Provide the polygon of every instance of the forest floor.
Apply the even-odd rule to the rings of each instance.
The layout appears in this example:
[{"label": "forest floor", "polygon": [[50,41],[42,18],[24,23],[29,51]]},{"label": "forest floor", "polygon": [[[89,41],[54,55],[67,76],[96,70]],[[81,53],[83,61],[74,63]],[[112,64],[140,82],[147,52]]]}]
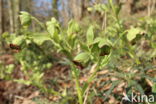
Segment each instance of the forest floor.
[{"label": "forest floor", "polygon": [[[28,86],[11,81],[3,80],[1,78],[0,83],[0,104],[50,104],[49,102],[52,102],[59,101],[60,97],[56,96],[43,94],[39,89],[33,86]],[[70,71],[69,66],[65,66],[60,64],[55,64],[49,69],[45,70],[44,81],[45,79],[45,85],[52,87],[58,91],[61,92],[65,89],[70,89],[71,93],[76,93],[73,88],[75,87],[72,87],[76,85],[74,83],[71,79]],[[100,84],[105,81],[111,79],[103,77],[101,78],[100,78],[91,84],[91,86],[95,86],[95,91],[96,89],[99,93],[100,90],[106,90],[110,88],[110,85],[103,86],[102,89]],[[5,62],[7,64],[14,63],[14,59],[12,55],[9,55],[7,54],[0,57],[0,60]],[[17,65],[15,69],[13,77],[19,79],[23,78],[27,79],[29,78],[25,78],[25,77],[20,70],[20,65]],[[84,70],[82,72],[80,80],[81,84],[86,80],[87,75],[83,74],[85,73],[89,73]],[[98,96],[95,100],[95,104],[102,104],[105,102],[100,98]],[[103,70],[105,71],[100,71],[98,74],[99,76],[104,75],[108,73],[108,70]],[[116,102],[115,104],[118,104],[113,97],[111,100],[111,102]],[[41,103],[43,101],[48,101],[45,103],[46,102]],[[119,86],[122,87],[123,85]],[[122,90],[123,89],[119,88],[120,89]],[[112,80],[114,80],[113,78]],[[117,91],[116,93],[118,93]],[[38,101],[39,103],[37,103]],[[35,100],[36,99],[38,100]]]}]

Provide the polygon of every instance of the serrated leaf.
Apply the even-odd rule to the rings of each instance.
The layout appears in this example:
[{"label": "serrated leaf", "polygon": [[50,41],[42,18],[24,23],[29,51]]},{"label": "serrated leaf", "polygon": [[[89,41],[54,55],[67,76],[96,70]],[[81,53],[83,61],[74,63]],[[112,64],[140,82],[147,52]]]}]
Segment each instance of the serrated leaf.
[{"label": "serrated leaf", "polygon": [[85,52],[78,54],[74,59],[75,61],[84,62],[88,61],[89,57],[89,54],[86,52]]},{"label": "serrated leaf", "polygon": [[109,88],[109,89],[105,94],[106,96],[104,100],[106,100],[112,92],[116,86],[121,82],[119,81],[116,81],[112,82],[112,84],[111,88]]},{"label": "serrated leaf", "polygon": [[131,41],[136,38],[137,34],[138,34],[142,31],[141,30],[140,28],[135,28],[133,27],[129,30],[128,31],[127,37],[128,41]]},{"label": "serrated leaf", "polygon": [[94,28],[93,26],[90,26],[87,31],[87,37],[86,35],[87,43],[88,45],[92,44],[94,40],[94,30],[93,32]]},{"label": "serrated leaf", "polygon": [[130,80],[128,84],[131,86],[135,86],[136,90],[138,90],[143,96],[144,92],[144,91],[142,87],[137,81],[131,80]]}]

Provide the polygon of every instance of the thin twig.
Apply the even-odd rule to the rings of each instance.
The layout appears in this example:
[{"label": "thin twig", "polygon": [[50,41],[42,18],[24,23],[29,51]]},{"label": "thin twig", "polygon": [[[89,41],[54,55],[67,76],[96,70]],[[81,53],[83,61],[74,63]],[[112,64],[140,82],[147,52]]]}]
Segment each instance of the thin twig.
[{"label": "thin twig", "polygon": [[148,15],[150,18],[151,12],[151,7],[150,9],[151,4],[151,0],[148,0]]},{"label": "thin twig", "polygon": [[153,0],[152,6],[151,9],[151,14],[153,12],[155,8],[156,0]]}]

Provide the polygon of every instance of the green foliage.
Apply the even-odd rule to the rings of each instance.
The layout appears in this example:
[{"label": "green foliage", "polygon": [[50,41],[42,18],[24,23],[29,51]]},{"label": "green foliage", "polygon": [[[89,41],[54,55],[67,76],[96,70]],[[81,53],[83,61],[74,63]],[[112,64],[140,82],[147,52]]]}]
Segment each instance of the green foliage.
[{"label": "green foliage", "polygon": [[79,54],[73,59],[80,62],[84,62],[88,61],[90,56],[87,52],[84,52]]},{"label": "green foliage", "polygon": [[22,25],[27,27],[28,26],[31,24],[31,15],[29,13],[22,11],[23,12],[19,12],[21,13],[20,16],[20,20]]},{"label": "green foliage", "polygon": [[[62,96],[61,100],[62,104],[68,103],[72,99],[76,99],[79,104],[83,104],[84,98],[86,96],[86,92],[89,87],[91,90],[94,85],[90,88],[90,84],[96,80],[98,72],[107,68],[109,72],[107,76],[103,76],[111,79],[110,76],[118,80],[105,81],[107,82],[103,85],[111,84],[111,87],[107,90],[103,91],[107,96],[103,99],[108,100],[108,96],[114,96],[113,90],[119,85],[123,83],[128,86],[124,86],[128,93],[132,91],[140,92],[141,94],[145,93],[144,83],[139,83],[139,81],[145,81],[146,78],[153,79],[152,82],[154,83],[153,88],[153,92],[155,92],[155,86],[154,78],[148,75],[149,66],[153,66],[150,62],[156,55],[156,45],[154,42],[156,41],[155,30],[156,24],[155,19],[151,18],[147,20],[138,21],[138,25],[132,25],[130,29],[125,27],[123,18],[122,20],[119,15],[122,4],[118,6],[114,4],[112,0],[109,0],[109,4],[98,4],[92,7],[87,8],[91,12],[100,12],[102,16],[106,15],[107,20],[106,27],[102,28],[101,24],[94,24],[90,23],[87,27],[88,29],[86,30],[77,22],[73,20],[69,21],[67,28],[63,28],[59,22],[54,18],[49,21],[45,25],[37,19],[26,12],[21,12],[20,19],[23,26],[20,31],[20,33],[12,34],[5,33],[2,35],[5,39],[8,44],[11,43],[21,46],[21,51],[15,55],[16,59],[21,65],[21,71],[29,78],[28,80],[22,79],[14,79],[14,81],[28,85],[32,85],[36,86],[46,93],[51,93],[58,96]],[[50,49],[60,54],[65,56],[64,60],[70,67],[72,78],[71,80],[75,82],[76,89],[78,98],[68,97],[68,92],[61,93],[54,90],[53,88],[49,89],[44,85],[44,69],[51,67],[51,59],[49,55],[53,51],[45,51],[49,47],[42,47],[46,42],[52,44]],[[28,28],[31,24],[32,20],[36,21],[37,24],[46,30],[42,33],[37,32],[33,32]],[[87,78],[84,83],[80,83],[80,78],[83,71],[78,68],[82,63],[84,66],[84,70],[91,69],[93,70],[88,70],[90,74],[86,73]],[[2,73],[0,77],[4,78],[4,73],[11,74],[13,70],[13,64],[6,67],[0,64],[0,67],[2,67]],[[92,98],[97,95],[93,92],[89,92],[89,98],[86,100],[87,104],[92,104]],[[59,61],[63,61],[60,58]]]},{"label": "green foliage", "polygon": [[94,30],[93,32],[94,27],[92,26],[90,26],[88,30],[86,36],[88,46],[89,45],[93,44],[94,38]]},{"label": "green foliage", "polygon": [[10,64],[5,66],[3,62],[0,62],[0,78],[3,79],[8,80],[12,80],[12,74],[15,66],[13,65],[15,64]]},{"label": "green foliage", "polygon": [[130,42],[131,41],[136,38],[137,34],[141,33],[141,29],[132,27],[130,28],[132,29],[128,30],[127,38]]},{"label": "green foliage", "polygon": [[59,37],[60,38],[58,34],[59,34],[60,30],[59,28],[59,24],[55,18],[52,18],[51,21],[47,22],[47,29],[50,34],[51,38],[54,38],[52,39],[56,42],[59,42],[60,41]]}]

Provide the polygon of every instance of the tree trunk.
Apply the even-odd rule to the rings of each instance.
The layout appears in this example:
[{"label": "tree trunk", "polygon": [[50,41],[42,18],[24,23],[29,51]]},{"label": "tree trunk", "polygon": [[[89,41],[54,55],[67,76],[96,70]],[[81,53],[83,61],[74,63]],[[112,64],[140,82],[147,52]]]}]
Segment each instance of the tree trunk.
[{"label": "tree trunk", "polygon": [[70,10],[72,11],[71,15],[72,13],[72,18],[73,16],[75,20],[79,21],[81,17],[82,8],[81,5],[81,0],[70,0],[69,3]]},{"label": "tree trunk", "polygon": [[14,18],[15,30],[16,32],[19,28],[19,17],[18,19],[20,8],[20,4],[19,0],[13,0],[14,2]]},{"label": "tree trunk", "polygon": [[9,10],[9,18],[10,28],[10,32],[13,33],[14,31],[14,19],[13,6],[13,0],[8,0]]},{"label": "tree trunk", "polygon": [[130,16],[130,15],[132,11],[132,7],[131,6],[134,1],[135,0],[130,0],[124,1],[126,0],[121,0],[121,3],[125,3],[124,4],[121,11],[123,12],[121,13],[126,14],[123,16]]},{"label": "tree trunk", "polygon": [[86,17],[84,16],[88,15],[88,12],[87,7],[89,6],[89,2],[91,2],[91,0],[81,0],[81,12],[82,10],[81,14],[81,18]]},{"label": "tree trunk", "polygon": [[60,19],[59,18],[58,15],[59,17],[58,12],[58,0],[52,0],[52,11],[53,15],[56,19]]},{"label": "tree trunk", "polygon": [[3,21],[4,23],[3,18],[4,18],[3,15],[3,0],[0,0],[0,33],[1,35],[4,31],[4,24]]},{"label": "tree trunk", "polygon": [[32,11],[32,7],[33,3],[32,5],[32,0],[20,0],[20,10],[29,12],[30,14]]},{"label": "tree trunk", "polygon": [[68,22],[69,18],[69,14],[67,8],[68,5],[66,4],[64,0],[61,0],[62,5],[62,9],[63,8],[61,12],[61,16],[63,19],[63,25],[66,26]]}]

